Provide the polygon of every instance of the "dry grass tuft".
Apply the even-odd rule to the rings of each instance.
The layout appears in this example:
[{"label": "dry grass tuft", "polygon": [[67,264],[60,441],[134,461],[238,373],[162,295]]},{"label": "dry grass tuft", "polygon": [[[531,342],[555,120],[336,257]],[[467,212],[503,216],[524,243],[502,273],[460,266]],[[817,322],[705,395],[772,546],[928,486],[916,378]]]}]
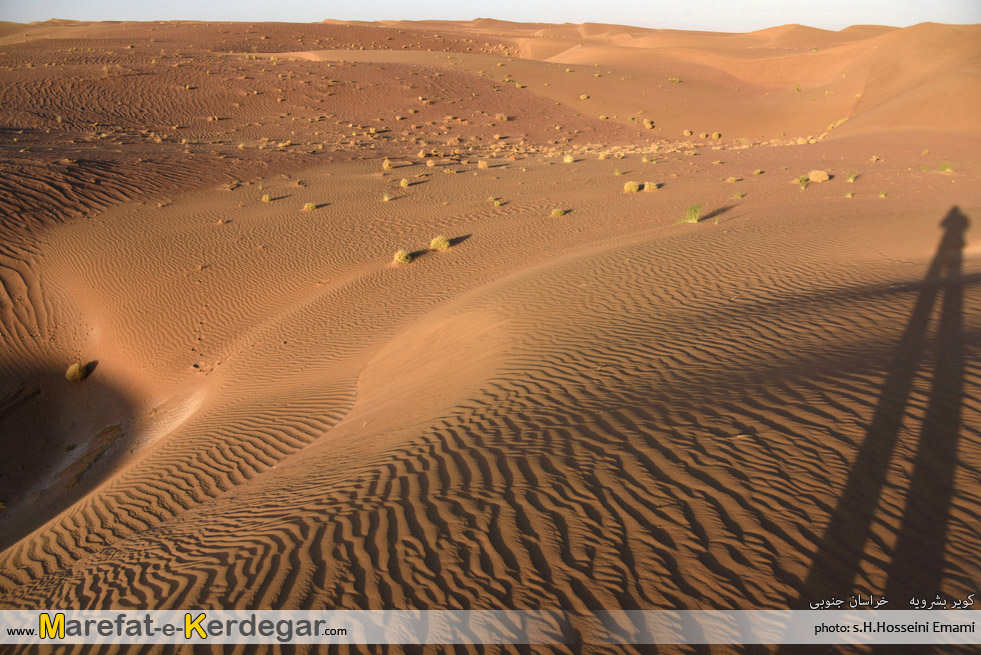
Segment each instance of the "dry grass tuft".
[{"label": "dry grass tuft", "polygon": [[442,235],[434,237],[431,241],[430,246],[430,250],[435,251],[445,251],[451,247],[451,243],[449,239]]},{"label": "dry grass tuft", "polygon": [[71,382],[77,382],[82,380],[87,377],[88,371],[86,367],[80,363],[75,362],[69,366],[65,374],[66,379]]},{"label": "dry grass tuft", "polygon": [[633,181],[629,181],[624,184],[624,193],[636,193],[640,191],[641,185],[637,182]]},{"label": "dry grass tuft", "polygon": [[393,261],[397,264],[409,264],[412,260],[412,256],[408,251],[404,249],[400,249],[395,253],[393,257]]}]

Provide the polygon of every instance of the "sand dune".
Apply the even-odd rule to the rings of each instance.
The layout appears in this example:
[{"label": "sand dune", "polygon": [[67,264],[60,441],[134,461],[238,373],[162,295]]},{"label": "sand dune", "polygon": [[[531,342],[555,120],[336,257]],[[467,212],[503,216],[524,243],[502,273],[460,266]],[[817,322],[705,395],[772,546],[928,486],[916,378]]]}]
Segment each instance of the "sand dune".
[{"label": "sand dune", "polygon": [[[968,594],[981,577],[977,540],[981,481],[981,260],[979,170],[978,26],[853,27],[836,33],[794,25],[745,34],[695,33],[605,25],[544,25],[480,19],[463,23],[86,23],[58,21],[0,28],[4,144],[0,168],[0,433],[6,454],[0,473],[0,607],[303,608],[786,608],[829,593]],[[88,379],[70,384],[63,375],[72,361],[90,365]],[[827,182],[789,183],[817,168],[832,175]],[[391,263],[400,247],[416,255],[407,266]],[[435,235],[451,238],[451,249],[428,251]],[[677,222],[698,203],[698,224]],[[631,180],[649,190],[624,193]]]}]

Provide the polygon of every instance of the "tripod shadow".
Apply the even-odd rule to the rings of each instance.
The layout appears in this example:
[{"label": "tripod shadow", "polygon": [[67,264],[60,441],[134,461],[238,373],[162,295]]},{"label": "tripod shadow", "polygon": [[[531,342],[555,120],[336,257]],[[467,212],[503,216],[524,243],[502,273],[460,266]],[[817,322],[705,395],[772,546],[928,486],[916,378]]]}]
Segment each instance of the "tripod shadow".
[{"label": "tripod shadow", "polygon": [[955,205],[940,224],[944,232],[924,280],[881,391],[868,430],[798,596],[797,609],[808,609],[808,603],[828,598],[848,599],[854,592],[854,586],[871,533],[872,521],[883,490],[917,370],[928,347],[928,327],[938,297],[942,295],[935,341],[935,368],[906,495],[906,505],[896,544],[886,569],[888,577],[883,593],[890,603],[884,609],[907,609],[911,596],[931,598],[939,592],[943,577],[946,534],[949,520],[964,391],[963,286],[971,281],[962,276],[962,252],[969,219]]}]

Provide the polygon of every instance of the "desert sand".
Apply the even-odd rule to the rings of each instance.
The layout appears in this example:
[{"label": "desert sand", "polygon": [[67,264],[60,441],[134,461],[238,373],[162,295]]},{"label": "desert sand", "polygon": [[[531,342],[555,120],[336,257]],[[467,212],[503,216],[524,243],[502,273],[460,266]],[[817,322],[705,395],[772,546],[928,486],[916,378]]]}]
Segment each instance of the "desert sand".
[{"label": "desert sand", "polygon": [[[469,22],[279,23],[88,23],[69,21],[0,25],[0,502],[0,605],[4,608],[380,608],[797,609],[828,594],[873,593],[897,598],[978,592],[981,526],[981,25],[856,26],[835,33],[793,24],[745,34],[651,30],[626,26],[521,24],[482,19]],[[81,382],[66,381],[65,369],[77,361],[88,368]],[[408,265],[391,261],[399,248],[414,254]],[[429,251],[438,234],[452,247]]]}]

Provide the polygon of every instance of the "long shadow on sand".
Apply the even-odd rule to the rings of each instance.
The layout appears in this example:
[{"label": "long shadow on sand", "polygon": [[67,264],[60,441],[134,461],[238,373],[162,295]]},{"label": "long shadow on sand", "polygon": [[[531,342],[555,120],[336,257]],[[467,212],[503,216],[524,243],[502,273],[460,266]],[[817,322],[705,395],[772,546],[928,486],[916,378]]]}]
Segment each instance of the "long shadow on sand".
[{"label": "long shadow on sand", "polygon": [[829,598],[850,599],[871,532],[872,522],[883,489],[917,371],[928,346],[928,329],[935,305],[942,292],[935,343],[935,369],[906,495],[906,508],[900,524],[898,538],[886,569],[889,578],[882,592],[889,602],[885,609],[909,609],[910,597],[933,599],[940,590],[944,569],[945,541],[948,524],[964,390],[963,286],[971,281],[962,274],[962,250],[969,219],[955,205],[940,224],[944,232],[922,284],[918,285],[918,296],[882,388],[865,438],[798,596],[799,609],[808,609],[809,603]]}]

